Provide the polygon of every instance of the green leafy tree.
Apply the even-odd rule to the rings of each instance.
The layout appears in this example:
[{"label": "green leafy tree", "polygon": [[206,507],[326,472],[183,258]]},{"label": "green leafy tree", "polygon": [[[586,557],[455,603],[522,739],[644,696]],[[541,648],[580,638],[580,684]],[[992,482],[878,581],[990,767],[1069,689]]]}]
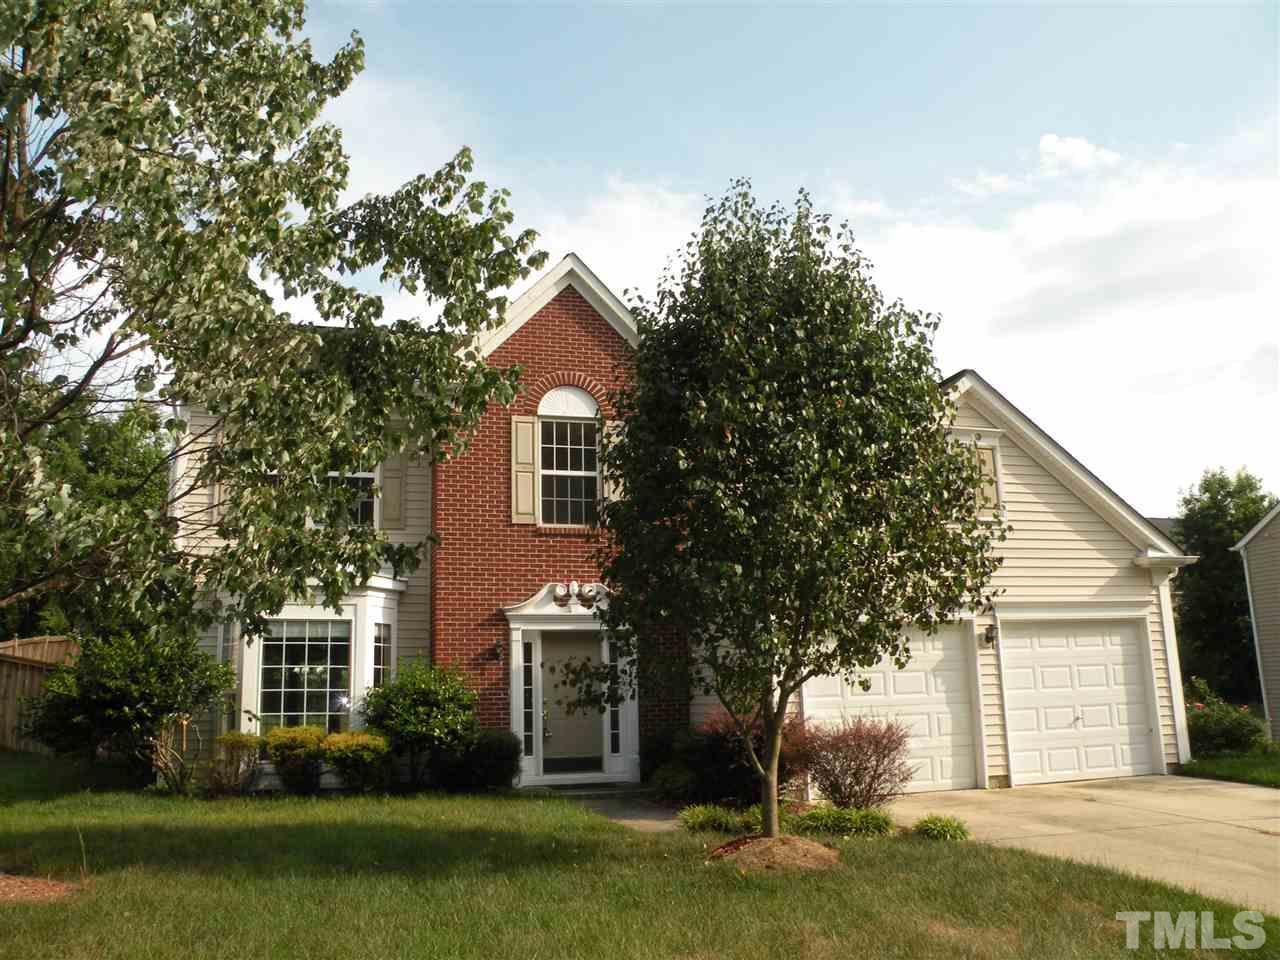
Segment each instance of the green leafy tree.
[{"label": "green leafy tree", "polygon": [[[76,410],[33,438],[50,471],[63,478],[81,506],[95,505],[134,511],[134,521],[140,524],[163,509],[167,489],[166,460],[169,445],[155,411],[146,405],[129,406],[121,414],[108,416],[94,411],[97,404],[87,399]],[[112,616],[121,605],[119,596],[105,598],[102,580],[83,589],[42,593],[0,609],[0,639],[48,634],[60,635],[133,630],[137,622]],[[48,559],[44,556],[15,550],[0,556],[0,583],[28,582],[38,576]],[[118,594],[121,586],[108,577],[104,588]]]},{"label": "green leafy tree", "polygon": [[[184,596],[198,585],[208,603],[190,608],[254,627],[313,582],[330,605],[385,564],[403,572],[418,563],[423,544],[392,545],[377,531],[345,522],[356,493],[328,476],[356,473],[407,450],[438,460],[465,445],[487,403],[512,399],[517,371],[489,369],[473,347],[477,335],[503,319],[506,288],[543,262],[531,232],[514,233],[506,194],[471,179],[472,155],[465,148],[437,172],[414,177],[391,194],[341,203],[349,168],[337,128],[317,121],[323,107],[346,89],[363,66],[363,44],[355,35],[327,61],[317,59],[304,35],[304,0],[14,0],[0,11],[0,472],[0,556],[22,556],[0,582],[0,608],[94,588],[106,577],[121,585],[142,618],[160,619],[146,604],[157,579]],[[44,438],[82,412],[89,397],[98,411],[143,404],[165,412],[169,462],[195,452],[191,469],[158,506],[128,495],[88,499]],[[429,317],[389,316],[372,280],[418,295]],[[217,508],[196,514],[181,506],[193,490],[218,492]],[[301,326],[273,294],[308,306],[319,325]],[[188,432],[185,414],[195,407],[211,412],[213,425]],[[198,546],[175,556],[174,533],[181,522],[194,537]]]},{"label": "green leafy tree", "polygon": [[[757,206],[747,181],[737,181],[726,196],[710,206],[681,260],[662,278],[655,298],[634,304],[641,335],[631,383],[615,400],[622,429],[603,443],[602,464],[618,495],[603,508],[605,580],[613,593],[602,616],[620,655],[621,666],[576,664],[571,674],[580,703],[615,701],[638,683],[673,682],[687,669],[694,689],[716,695],[745,731],[761,729],[760,745],[743,735],[761,783],[764,833],[778,833],[778,766],[788,702],[810,677],[833,674],[855,677],[885,656],[903,667],[911,656],[903,628],[933,632],[961,607],[984,607],[997,562],[990,548],[1005,535],[1003,523],[978,503],[981,476],[972,450],[948,437],[955,404],[940,381],[931,346],[937,320],[882,300],[846,226],[833,227],[802,192],[794,209]],[[674,634],[687,645],[688,659],[659,654],[653,638]]]},{"label": "green leafy tree", "polygon": [[233,686],[232,668],[213,659],[188,638],[145,633],[83,637],[81,651],[73,664],[57,667],[46,680],[43,693],[28,703],[26,725],[31,735],[56,751],[95,758],[102,750],[132,760],[140,771],[149,771],[155,758],[155,743],[167,727],[184,719],[190,720],[212,709]]},{"label": "green leafy tree", "polygon": [[1181,499],[1173,535],[1188,553],[1200,557],[1196,563],[1181,570],[1173,582],[1180,662],[1184,676],[1202,678],[1217,692],[1236,702],[1260,702],[1259,674],[1254,649],[1247,592],[1241,560],[1231,549],[1273,506],[1276,498],[1267,492],[1258,477],[1242,469],[1233,476],[1220,468],[1205,471],[1200,479]]}]

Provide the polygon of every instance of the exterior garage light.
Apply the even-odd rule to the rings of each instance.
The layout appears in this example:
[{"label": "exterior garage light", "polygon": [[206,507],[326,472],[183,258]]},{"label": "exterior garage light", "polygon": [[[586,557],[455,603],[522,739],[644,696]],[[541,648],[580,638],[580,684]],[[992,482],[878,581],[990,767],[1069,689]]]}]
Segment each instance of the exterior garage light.
[{"label": "exterior garage light", "polygon": [[992,624],[986,627],[984,631],[983,638],[986,644],[993,647],[998,641],[998,630],[996,625]]}]

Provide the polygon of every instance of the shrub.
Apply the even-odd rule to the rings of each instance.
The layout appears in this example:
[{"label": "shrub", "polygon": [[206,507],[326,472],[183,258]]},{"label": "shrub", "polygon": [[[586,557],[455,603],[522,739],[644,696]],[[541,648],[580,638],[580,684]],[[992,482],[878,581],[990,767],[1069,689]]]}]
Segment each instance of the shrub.
[{"label": "shrub", "polygon": [[433,781],[444,789],[452,791],[490,791],[510,788],[518,772],[523,751],[520,739],[509,730],[484,728],[460,750],[438,753],[432,765]]},{"label": "shrub", "polygon": [[[173,760],[173,724],[201,715],[213,707],[234,684],[232,669],[203,652],[192,638],[128,634],[79,637],[80,653],[72,664],[57,667],[46,677],[43,694],[24,702],[24,726],[28,734],[59,753],[76,754],[92,759],[103,753],[128,758],[137,765],[141,781],[148,778],[159,762],[185,768],[186,759]],[[183,752],[199,752],[198,742]]]},{"label": "shrub", "polygon": [[390,780],[390,747],[386,738],[380,735],[364,732],[330,733],[321,744],[324,760],[336,769],[345,786],[359,792],[365,792],[379,788],[386,788]]},{"label": "shrub", "polygon": [[461,674],[454,670],[418,662],[404,665],[395,677],[380,687],[370,690],[358,708],[367,725],[388,738],[392,751],[409,759],[410,780],[417,786],[423,783],[429,762],[437,755],[462,752],[477,736],[479,729],[475,714],[476,693],[467,688]]},{"label": "shrub", "polygon": [[929,815],[919,820],[913,827],[913,834],[932,840],[947,841],[957,841],[969,839],[969,831],[963,822],[954,817],[939,815]]},{"label": "shrub", "polygon": [[717,804],[697,804],[688,806],[679,811],[678,818],[682,827],[689,832],[714,832],[736,835],[743,835],[757,833],[761,830],[761,816],[759,806],[740,810]]},{"label": "shrub", "polygon": [[1244,706],[1233,706],[1216,694],[1202,678],[1192,677],[1186,686],[1185,693],[1188,732],[1193,755],[1209,755],[1233,752],[1248,752],[1262,745],[1266,738],[1266,727]]},{"label": "shrub", "polygon": [[804,812],[790,817],[787,822],[788,829],[796,833],[807,834],[822,834],[847,837],[876,837],[889,836],[893,831],[893,821],[884,811],[877,809],[851,809],[824,804],[815,806]]},{"label": "shrub", "polygon": [[898,722],[858,716],[844,719],[836,726],[809,725],[797,738],[796,762],[807,770],[812,783],[828,801],[836,806],[867,809],[883,806],[902,794],[912,775],[912,769],[906,762],[909,732],[906,726]]},{"label": "shrub", "polygon": [[[664,802],[675,804],[722,804],[742,809],[760,801],[760,778],[749,758],[744,737],[728,713],[719,712],[696,729],[681,731],[672,737],[671,758],[656,771],[653,778],[655,788]],[[797,772],[792,745],[800,728],[799,721],[792,721],[784,731],[784,746],[779,765],[779,792],[784,792],[794,779]],[[758,750],[763,744],[759,727],[752,733]]]},{"label": "shrub", "polygon": [[256,735],[233,731],[221,735],[214,740],[213,755],[205,775],[205,788],[212,795],[241,795],[249,790],[256,776],[258,760],[262,749],[263,739]]},{"label": "shrub", "polygon": [[656,800],[661,803],[676,805],[687,803],[697,792],[698,776],[683,763],[678,761],[668,761],[655,770],[649,782]]},{"label": "shrub", "polygon": [[313,726],[296,726],[292,727],[276,727],[267,734],[265,741],[267,754],[274,766],[286,790],[292,793],[308,795],[318,791],[324,753],[322,745],[326,735],[325,729]]}]

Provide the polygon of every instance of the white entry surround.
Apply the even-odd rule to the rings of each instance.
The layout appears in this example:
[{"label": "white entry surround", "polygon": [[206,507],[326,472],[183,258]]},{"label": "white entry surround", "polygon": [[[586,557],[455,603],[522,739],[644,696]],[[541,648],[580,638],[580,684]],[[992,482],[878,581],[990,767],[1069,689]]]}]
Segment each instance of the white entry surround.
[{"label": "white entry surround", "polygon": [[603,771],[597,772],[543,774],[543,716],[542,640],[545,633],[593,631],[599,633],[601,662],[610,661],[609,641],[596,612],[608,605],[608,589],[601,584],[572,582],[547,584],[522,603],[503,609],[509,625],[511,728],[526,750],[521,762],[520,786],[640,781],[638,701],[634,695],[619,706],[605,711],[599,719],[603,750]]}]

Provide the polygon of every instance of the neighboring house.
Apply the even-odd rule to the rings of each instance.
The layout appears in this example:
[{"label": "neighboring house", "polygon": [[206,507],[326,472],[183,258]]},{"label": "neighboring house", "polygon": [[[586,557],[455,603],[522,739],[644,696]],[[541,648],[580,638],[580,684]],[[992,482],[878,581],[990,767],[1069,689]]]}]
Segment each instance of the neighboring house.
[{"label": "neighboring house", "polygon": [[[460,666],[479,692],[481,721],[514,730],[524,746],[521,781],[524,785],[638,780],[640,743],[652,731],[697,720],[710,710],[705,698],[641,696],[605,713],[568,714],[557,702],[553,666],[567,656],[610,656],[594,608],[609,602],[593,557],[600,540],[590,524],[603,484],[595,461],[596,425],[612,416],[609,402],[638,334],[628,310],[578,258],[570,254],[511,305],[505,325],[484,340],[482,353],[494,364],[524,366],[522,392],[511,408],[491,407],[466,453],[442,465],[410,459],[382,465],[371,478],[380,493],[364,513],[395,540],[414,543],[434,529],[441,539],[425,564],[409,578],[375,577],[334,613],[303,598],[283,609],[266,640],[247,644],[230,625],[207,639],[208,647],[237,666],[240,712],[219,721],[246,729],[305,722],[340,728],[349,721],[349,703],[411,657]],[[945,382],[958,399],[957,438],[978,442],[1001,509],[1013,526],[996,584],[1005,589],[991,611],[961,613],[953,625],[913,646],[911,664],[901,672],[887,665],[872,671],[870,692],[836,678],[816,679],[804,689],[798,708],[816,720],[863,712],[897,716],[911,726],[916,789],[949,789],[1168,772],[1189,757],[1168,581],[1190,559],[973,371],[965,370]],[[197,410],[186,412],[194,430],[209,425]]]},{"label": "neighboring house", "polygon": [[1240,553],[1243,562],[1263,703],[1271,738],[1280,741],[1280,504],[1276,504],[1232,549]]}]

